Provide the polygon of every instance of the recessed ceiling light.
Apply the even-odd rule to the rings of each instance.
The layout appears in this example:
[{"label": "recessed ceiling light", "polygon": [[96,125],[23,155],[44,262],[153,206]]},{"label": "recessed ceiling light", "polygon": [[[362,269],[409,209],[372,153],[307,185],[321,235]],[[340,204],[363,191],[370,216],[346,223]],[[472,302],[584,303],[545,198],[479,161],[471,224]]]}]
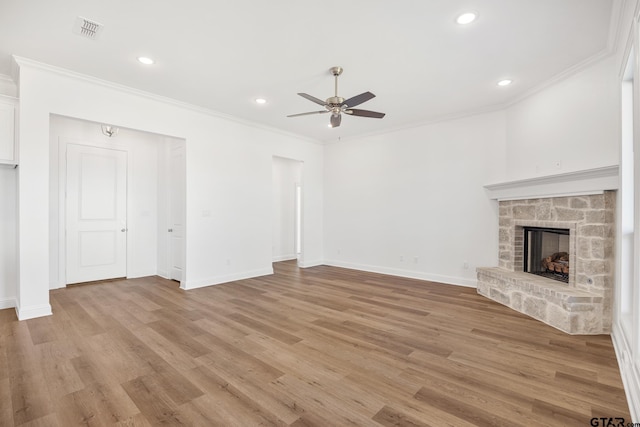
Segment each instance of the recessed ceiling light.
[{"label": "recessed ceiling light", "polygon": [[154,64],[155,61],[152,59],[148,57],[139,56],[137,59],[139,62],[145,65],[150,65]]},{"label": "recessed ceiling light", "polygon": [[466,25],[476,20],[477,16],[474,12],[470,12],[459,15],[456,20],[457,23],[462,25]]},{"label": "recessed ceiling light", "polygon": [[509,79],[505,79],[498,82],[497,85],[502,86],[506,86],[510,85],[513,81]]},{"label": "recessed ceiling light", "polygon": [[262,98],[256,98],[255,101],[257,104],[265,104],[267,102],[266,99]]}]

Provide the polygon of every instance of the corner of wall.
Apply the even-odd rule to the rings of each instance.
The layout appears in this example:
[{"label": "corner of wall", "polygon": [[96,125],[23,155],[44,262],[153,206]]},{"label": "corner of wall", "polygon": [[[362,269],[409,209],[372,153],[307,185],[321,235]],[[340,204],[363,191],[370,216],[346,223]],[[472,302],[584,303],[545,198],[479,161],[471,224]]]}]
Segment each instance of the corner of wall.
[{"label": "corner of wall", "polygon": [[43,304],[45,305],[40,305],[25,307],[21,307],[18,305],[16,305],[16,313],[20,321],[25,320],[41,317],[52,315],[52,310],[50,304]]},{"label": "corner of wall", "polygon": [[640,417],[640,375],[636,364],[633,359],[630,345],[625,336],[620,325],[616,322],[613,326],[611,337],[618,362],[621,376],[632,420],[637,421]]},{"label": "corner of wall", "polygon": [[204,279],[192,280],[185,280],[181,281],[180,289],[189,290],[204,287],[226,283],[241,280],[274,274],[272,266],[267,268],[250,271],[217,276]]}]

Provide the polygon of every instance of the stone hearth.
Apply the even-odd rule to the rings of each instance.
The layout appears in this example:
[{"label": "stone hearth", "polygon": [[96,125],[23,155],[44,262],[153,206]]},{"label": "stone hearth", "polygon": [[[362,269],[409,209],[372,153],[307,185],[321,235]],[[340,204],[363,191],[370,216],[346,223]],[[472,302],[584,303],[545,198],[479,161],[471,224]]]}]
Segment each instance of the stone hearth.
[{"label": "stone hearth", "polygon": [[[600,194],[577,196],[499,201],[499,267],[477,268],[478,282],[478,293],[571,334],[597,334],[610,333],[614,276],[615,192],[607,191]],[[523,272],[523,243],[525,226],[563,228],[570,230],[570,271],[568,284]]]}]

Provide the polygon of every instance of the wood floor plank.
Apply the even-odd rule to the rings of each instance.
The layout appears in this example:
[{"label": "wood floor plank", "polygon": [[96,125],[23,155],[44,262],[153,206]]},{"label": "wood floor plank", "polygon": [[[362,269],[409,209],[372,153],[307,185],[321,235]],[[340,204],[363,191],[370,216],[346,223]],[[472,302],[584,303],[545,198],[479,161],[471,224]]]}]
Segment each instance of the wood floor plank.
[{"label": "wood floor plank", "polygon": [[189,420],[179,411],[178,406],[168,395],[163,386],[156,375],[151,374],[139,377],[122,384],[122,386],[141,413],[149,420],[152,425],[190,425]]},{"label": "wood floor plank", "polygon": [[570,336],[478,295],[475,289],[326,266],[299,269],[294,262],[274,263],[275,274],[184,292],[175,282],[157,277],[111,280],[50,291],[54,316],[18,322],[14,310],[0,310],[0,426],[114,426],[196,425],[227,426],[446,426],[463,427],[489,425],[530,426],[587,426],[591,417],[617,417],[631,420],[611,339],[607,336]]},{"label": "wood floor plank", "polygon": [[58,419],[63,426],[91,425],[111,425],[125,420],[138,413],[138,408],[122,392],[119,386],[110,385],[99,383],[92,383],[85,388],[65,395],[57,400],[57,413]]},{"label": "wood floor plank", "polygon": [[452,415],[463,420],[470,422],[475,425],[483,427],[500,427],[525,426],[528,424],[521,424],[510,419],[498,415],[492,412],[478,407],[464,401],[465,395],[458,398],[451,397],[430,388],[424,387],[413,396],[417,399],[443,411],[449,412]]},{"label": "wood floor plank", "polygon": [[385,406],[372,417],[372,419],[381,425],[388,427],[431,427],[430,425],[425,423],[391,407]]},{"label": "wood floor plank", "polygon": [[[201,366],[193,369],[190,373],[190,378],[202,389],[207,391],[209,395],[214,395],[220,400],[228,402],[233,402],[232,405],[242,407],[244,412],[248,412],[257,418],[266,425],[286,425],[296,420],[300,416],[285,405],[275,404],[268,399],[257,399],[255,394],[245,387],[242,380],[238,381],[237,378],[226,378],[217,374],[212,366]],[[229,418],[228,414],[223,418]]]},{"label": "wood floor plank", "polygon": [[13,407],[11,401],[11,387],[9,378],[0,379],[0,425],[5,426],[9,426],[14,425],[13,412]]}]

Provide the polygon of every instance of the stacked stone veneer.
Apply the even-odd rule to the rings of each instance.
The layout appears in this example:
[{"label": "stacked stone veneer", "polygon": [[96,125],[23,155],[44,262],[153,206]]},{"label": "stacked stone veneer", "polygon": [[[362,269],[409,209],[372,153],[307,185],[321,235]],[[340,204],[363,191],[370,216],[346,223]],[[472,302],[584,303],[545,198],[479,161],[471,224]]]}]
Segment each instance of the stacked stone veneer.
[{"label": "stacked stone veneer", "polygon": [[[478,268],[478,293],[571,334],[594,334],[609,333],[611,329],[612,303],[614,276],[615,192],[607,191],[602,194],[595,195],[504,201],[499,202],[499,267]],[[523,272],[523,243],[525,226],[563,228],[570,230],[570,268],[568,284]]]}]

